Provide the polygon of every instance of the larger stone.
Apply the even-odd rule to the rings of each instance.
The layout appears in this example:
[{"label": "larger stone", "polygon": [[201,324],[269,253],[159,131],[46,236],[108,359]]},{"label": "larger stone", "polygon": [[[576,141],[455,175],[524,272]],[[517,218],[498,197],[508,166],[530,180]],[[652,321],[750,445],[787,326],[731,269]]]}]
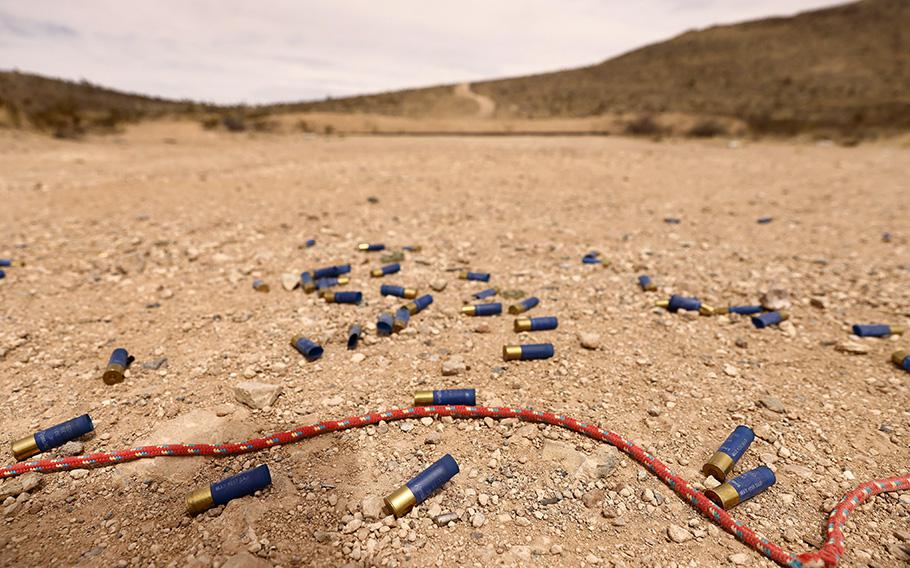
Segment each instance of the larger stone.
[{"label": "larger stone", "polygon": [[763,307],[768,310],[775,311],[787,308],[791,305],[788,292],[783,289],[771,289],[761,295],[760,302]]},{"label": "larger stone", "polygon": [[672,523],[667,529],[667,535],[670,540],[676,543],[683,543],[693,538],[692,533],[686,529]]},{"label": "larger stone", "polygon": [[253,555],[245,551],[237,554],[229,558],[222,566],[224,568],[268,568],[272,566],[272,564],[266,560]]},{"label": "larger stone", "polygon": [[272,405],[278,397],[282,389],[280,385],[276,385],[254,381],[244,381],[234,386],[234,395],[237,400],[251,408],[258,409],[264,408]]},{"label": "larger stone", "polygon": [[[149,435],[132,445],[139,446],[178,443],[205,443],[212,444],[244,441],[254,436],[255,430],[252,426],[242,421],[247,417],[247,411],[236,412],[229,417],[220,417],[210,410],[196,409],[158,425]],[[200,461],[207,458],[185,457],[166,457],[162,456],[123,464],[114,470],[124,475],[136,475],[141,479],[166,480],[175,484],[186,484],[193,480],[200,467]]]},{"label": "larger stone", "polygon": [[759,403],[770,411],[783,414],[786,413],[786,409],[784,405],[778,398],[771,396],[765,396],[759,399]]},{"label": "larger stone", "polygon": [[16,497],[23,493],[29,492],[38,487],[41,479],[40,474],[33,472],[29,472],[8,480],[0,484],[0,501],[8,497]]}]

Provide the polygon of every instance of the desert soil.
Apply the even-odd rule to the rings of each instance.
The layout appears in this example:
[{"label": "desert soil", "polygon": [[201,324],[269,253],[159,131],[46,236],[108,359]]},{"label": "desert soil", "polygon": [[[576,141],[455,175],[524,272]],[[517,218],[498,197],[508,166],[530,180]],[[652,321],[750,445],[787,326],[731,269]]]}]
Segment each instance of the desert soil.
[{"label": "desert soil", "polygon": [[[660,142],[615,138],[364,138],[204,133],[190,123],[140,126],[122,135],[71,142],[9,132],[0,134],[0,256],[26,260],[0,283],[0,442],[8,463],[10,441],[87,411],[97,424],[93,435],[48,455],[115,450],[151,442],[232,442],[323,420],[409,405],[415,389],[475,387],[479,404],[535,407],[599,424],[638,442],[691,482],[702,484],[701,466],[736,424],[750,424],[759,435],[736,471],[767,463],[778,473],[776,486],[732,511],[735,517],[797,553],[820,546],[826,511],[857,483],[910,470],[910,376],[889,363],[890,353],[908,340],[851,338],[850,323],[910,324],[908,189],[910,149],[880,144],[848,148],[800,142]],[[565,430],[519,423],[439,419],[381,424],[236,457],[154,459],[114,467],[11,479],[0,484],[0,565],[174,566],[475,565],[663,567],[772,565],[705,519],[629,458]],[[844,566],[898,566],[908,562],[910,494],[876,497],[851,518]],[[375,338],[375,316],[401,302],[378,295],[379,281],[367,275],[383,254],[354,252],[361,241],[424,247],[406,256],[401,273],[381,280],[432,293],[436,301],[399,336]],[[468,318],[458,311],[483,284],[456,280],[457,269],[492,271],[492,285],[537,295],[542,303],[527,315],[557,315],[556,331],[516,335],[510,317]],[[789,292],[791,323],[758,331],[744,318],[669,314],[653,304],[672,293],[693,294],[714,305],[752,303],[772,287]],[[402,520],[378,514],[378,501],[446,452],[456,457],[462,473]],[[191,490],[263,462],[271,466],[272,488],[192,518],[184,514],[184,498]],[[281,284],[281,275],[347,261],[354,265],[348,289],[364,291],[362,306],[332,305]],[[546,361],[502,362],[504,343],[553,342],[557,356]],[[124,383],[108,387],[99,378],[113,348],[123,346],[137,358]],[[260,409],[239,400],[237,385],[252,381],[281,387],[277,399]],[[309,364],[287,344],[299,332],[324,344],[324,358]],[[355,352],[345,350],[345,332],[352,322],[364,323],[368,336]],[[651,274],[660,291],[644,293],[635,284],[638,273]],[[579,259],[598,249],[610,267],[583,265]],[[252,290],[254,277],[270,283],[270,294]],[[452,522],[438,527],[435,520],[448,512]]]}]

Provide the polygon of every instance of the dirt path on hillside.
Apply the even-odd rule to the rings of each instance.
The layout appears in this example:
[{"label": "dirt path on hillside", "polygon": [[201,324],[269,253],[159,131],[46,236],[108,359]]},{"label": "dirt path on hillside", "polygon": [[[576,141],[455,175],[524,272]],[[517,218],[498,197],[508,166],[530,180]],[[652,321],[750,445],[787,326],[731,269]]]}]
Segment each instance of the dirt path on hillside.
[{"label": "dirt path on hillside", "polygon": [[472,92],[470,83],[461,83],[454,86],[453,91],[454,95],[461,97],[467,98],[478,104],[477,118],[490,118],[494,115],[496,108],[496,104],[494,100],[489,97]]}]

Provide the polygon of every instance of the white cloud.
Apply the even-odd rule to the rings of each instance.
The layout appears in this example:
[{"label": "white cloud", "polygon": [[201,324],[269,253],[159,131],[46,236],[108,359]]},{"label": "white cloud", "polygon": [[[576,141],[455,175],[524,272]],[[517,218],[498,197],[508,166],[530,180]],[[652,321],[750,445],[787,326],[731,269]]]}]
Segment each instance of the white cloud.
[{"label": "white cloud", "polygon": [[693,28],[774,15],[785,15],[831,4],[831,0],[756,0],[747,3],[716,0],[562,0],[518,0],[441,2],[434,0],[325,0],[268,0],[257,2],[234,0],[158,0],[154,2],[31,0],[27,2],[0,0],[0,67],[74,79],[85,79],[114,88],[174,98],[189,98],[225,103],[300,100],[524,74],[587,65]]}]

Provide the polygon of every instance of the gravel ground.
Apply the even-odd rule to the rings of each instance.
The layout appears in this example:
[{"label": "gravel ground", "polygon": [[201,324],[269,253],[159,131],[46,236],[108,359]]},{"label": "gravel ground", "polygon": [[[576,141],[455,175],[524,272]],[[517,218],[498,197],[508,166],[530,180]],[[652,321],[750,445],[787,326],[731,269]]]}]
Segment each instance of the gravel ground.
[{"label": "gravel ground", "polygon": [[[142,126],[120,136],[72,142],[0,133],[0,256],[26,260],[0,283],[0,445],[87,411],[96,423],[95,433],[52,454],[115,450],[143,443],[238,440],[321,420],[407,405],[418,388],[476,387],[479,404],[529,406],[597,423],[638,442],[691,482],[704,483],[700,467],[737,423],[749,424],[759,435],[736,471],[768,463],[779,477],[776,486],[734,510],[735,517],[797,552],[820,545],[825,513],[856,483],[910,470],[910,377],[887,360],[907,340],[854,338],[848,331],[854,322],[910,324],[910,258],[907,199],[910,149],[880,145],[846,148],[804,143],[653,142],[615,138],[317,138],[200,133],[188,124]],[[0,483],[0,564],[23,566],[74,564],[105,566],[507,565],[684,567],[770,564],[701,517],[628,457],[564,430],[506,421],[441,419],[381,424],[243,456],[146,460],[113,468],[20,478]],[[845,566],[899,566],[910,559],[910,494],[877,496],[850,520]],[[489,286],[455,278],[465,268],[490,271],[493,285],[537,295],[541,304],[526,315],[558,315],[556,331],[515,334],[510,315],[470,319],[459,312],[472,293]],[[671,314],[653,306],[671,293],[693,294],[714,305],[753,303],[771,288],[788,291],[792,319],[783,326],[757,330],[744,318]],[[191,518],[183,512],[183,498],[193,489],[260,463],[269,463],[275,483],[265,491]],[[462,473],[402,520],[381,516],[379,500],[446,452],[456,457]],[[354,265],[348,289],[365,293],[361,306],[332,305],[281,284],[281,275],[346,261]],[[405,331],[390,338],[375,337],[375,316],[402,303],[378,294],[380,282],[418,287],[436,299]],[[378,280],[368,276],[384,254],[354,251],[364,241],[423,246],[404,257],[401,273]],[[545,342],[556,345],[556,356],[546,361],[503,362],[503,344]],[[109,387],[99,379],[112,349],[123,346],[137,358],[123,383]],[[325,346],[324,358],[308,364],[287,342],[300,332]],[[354,353],[344,349],[347,326],[362,322],[367,336]],[[263,400],[243,396],[244,381],[276,386]],[[643,293],[634,281],[639,273],[650,273],[660,290]],[[580,263],[590,250],[599,250],[609,267]],[[270,284],[269,294],[252,290],[256,277]]]}]

